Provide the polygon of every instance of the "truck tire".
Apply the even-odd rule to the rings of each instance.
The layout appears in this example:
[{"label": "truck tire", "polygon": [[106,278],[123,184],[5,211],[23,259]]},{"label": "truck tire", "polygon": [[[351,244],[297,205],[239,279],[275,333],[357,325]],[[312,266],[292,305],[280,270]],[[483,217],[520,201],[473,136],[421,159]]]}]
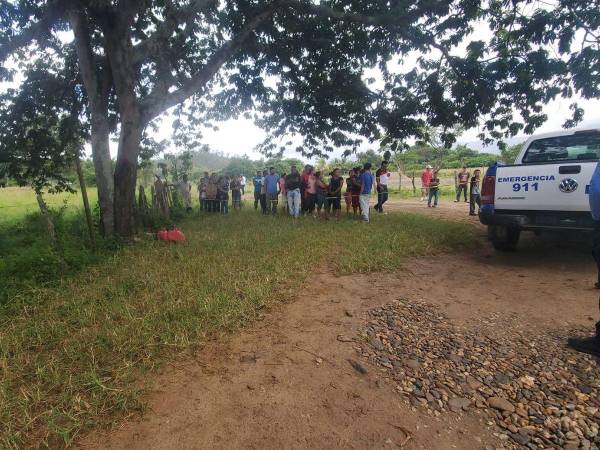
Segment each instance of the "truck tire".
[{"label": "truck tire", "polygon": [[496,250],[503,251],[515,251],[520,235],[520,230],[516,228],[496,225],[490,225],[488,228],[488,237]]}]

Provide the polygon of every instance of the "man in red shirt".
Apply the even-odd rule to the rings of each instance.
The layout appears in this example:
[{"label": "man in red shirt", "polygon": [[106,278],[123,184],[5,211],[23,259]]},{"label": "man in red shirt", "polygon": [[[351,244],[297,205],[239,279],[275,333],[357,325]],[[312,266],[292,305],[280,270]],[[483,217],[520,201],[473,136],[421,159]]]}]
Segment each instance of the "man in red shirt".
[{"label": "man in red shirt", "polygon": [[374,208],[380,213],[383,213],[383,205],[388,199],[388,183],[390,175],[388,168],[388,161],[383,160],[380,167],[376,172],[376,185],[378,197],[378,201]]},{"label": "man in red shirt", "polygon": [[429,195],[429,185],[433,176],[432,167],[431,165],[427,165],[421,175],[422,187],[422,194],[421,201],[424,201],[428,199]]}]

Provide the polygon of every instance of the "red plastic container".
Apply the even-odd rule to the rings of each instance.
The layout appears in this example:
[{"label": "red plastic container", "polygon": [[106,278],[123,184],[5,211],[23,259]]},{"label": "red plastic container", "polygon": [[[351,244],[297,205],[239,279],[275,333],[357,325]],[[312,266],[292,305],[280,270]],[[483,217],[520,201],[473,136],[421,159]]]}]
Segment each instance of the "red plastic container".
[{"label": "red plastic container", "polygon": [[182,231],[176,228],[172,229],[174,230],[169,230],[167,233],[167,238],[169,241],[176,242],[182,242],[186,240],[186,238]]}]

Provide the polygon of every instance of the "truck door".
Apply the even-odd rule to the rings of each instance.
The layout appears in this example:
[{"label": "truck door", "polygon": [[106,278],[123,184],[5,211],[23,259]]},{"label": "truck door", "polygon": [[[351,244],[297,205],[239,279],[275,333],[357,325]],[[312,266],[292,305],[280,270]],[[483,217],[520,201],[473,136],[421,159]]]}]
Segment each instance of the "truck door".
[{"label": "truck door", "polygon": [[575,211],[590,211],[587,194],[590,181],[600,154],[600,133],[594,130],[590,132],[577,132],[572,134],[545,138],[532,141],[524,153],[520,165],[499,167],[497,172],[495,205],[497,209],[522,210]]}]

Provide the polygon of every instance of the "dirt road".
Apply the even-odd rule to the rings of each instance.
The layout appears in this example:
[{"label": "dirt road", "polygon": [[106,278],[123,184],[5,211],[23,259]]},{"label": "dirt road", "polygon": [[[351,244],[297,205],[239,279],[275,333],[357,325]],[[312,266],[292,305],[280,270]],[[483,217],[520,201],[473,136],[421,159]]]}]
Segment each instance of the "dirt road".
[{"label": "dirt road", "polygon": [[[367,321],[369,309],[407,298],[433,305],[462,327],[481,326],[483,319],[492,314],[501,319],[489,324],[489,332],[506,333],[501,318],[510,314],[513,326],[532,327],[540,333],[578,326],[591,328],[597,315],[597,293],[590,289],[594,271],[585,243],[549,237],[525,239],[517,253],[498,254],[486,246],[471,254],[446,255],[427,259],[407,261],[403,270],[390,274],[375,274],[338,277],[326,272],[317,275],[307,293],[267,314],[253,326],[236,335],[210,344],[192,361],[165,369],[157,379],[147,397],[150,409],[144,417],[124,423],[117,430],[89,435],[79,443],[84,448],[170,449],[243,448],[269,449],[292,448],[389,448],[466,449],[495,448],[510,445],[499,439],[499,430],[489,425],[478,408],[462,413],[429,414],[400,394],[383,369],[374,365],[357,353],[356,337]],[[424,213],[462,220],[471,220],[464,214],[465,204],[447,204],[435,210],[424,208],[417,202],[395,202],[389,209],[418,210]],[[476,227],[476,233],[484,233],[483,227]]]}]

